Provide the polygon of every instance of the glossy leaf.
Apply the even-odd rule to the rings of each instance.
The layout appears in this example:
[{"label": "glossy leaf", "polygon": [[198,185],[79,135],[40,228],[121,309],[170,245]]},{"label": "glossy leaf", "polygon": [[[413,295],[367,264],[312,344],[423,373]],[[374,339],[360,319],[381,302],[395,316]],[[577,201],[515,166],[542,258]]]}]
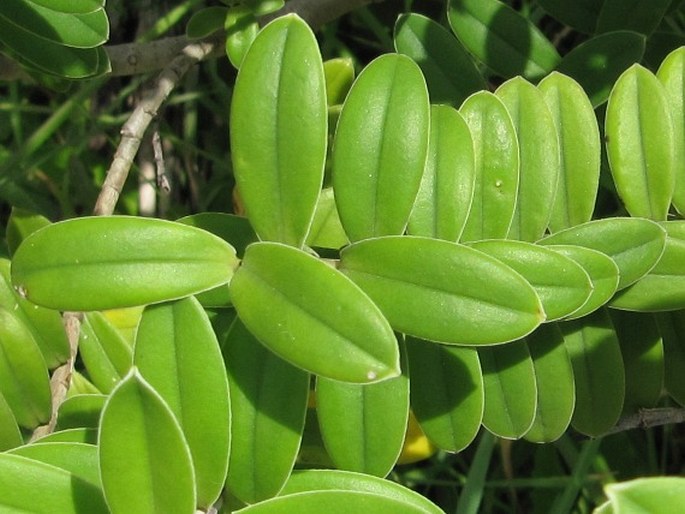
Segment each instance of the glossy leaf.
[{"label": "glossy leaf", "polygon": [[664,86],[668,103],[668,107],[673,123],[674,158],[675,174],[675,187],[672,200],[673,204],[681,215],[685,213],[685,175],[682,170],[685,166],[685,87],[683,80],[685,73],[685,47],[680,47],[669,54],[663,61],[657,73],[657,77]]},{"label": "glossy leaf", "polygon": [[336,58],[327,60],[323,63],[326,87],[327,103],[328,107],[342,104],[354,81],[355,75],[354,64],[352,60],[348,58]]},{"label": "glossy leaf", "polygon": [[554,18],[565,24],[570,26],[581,32],[588,34],[594,33],[598,15],[604,0],[578,0],[574,2],[569,2],[565,0],[537,0],[537,3],[548,13]]},{"label": "glossy leaf", "polygon": [[287,15],[275,20],[262,29],[243,60],[235,85],[231,107],[230,129],[232,157],[235,176],[250,221],[261,239],[274,240],[297,246],[302,246],[310,226],[316,203],[322,183],[327,142],[327,115],[325,82],[322,62],[317,42],[311,30],[303,20],[295,15]]},{"label": "glossy leaf", "polygon": [[542,443],[552,442],[560,438],[568,427],[573,414],[575,403],[575,388],[572,364],[566,348],[562,333],[556,323],[542,325],[525,339],[533,363],[537,392],[537,404],[533,424],[524,437],[531,442]]},{"label": "glossy leaf", "polygon": [[486,88],[485,80],[466,50],[454,36],[440,24],[425,16],[413,13],[407,13],[399,16],[394,28],[394,42],[396,51],[413,59],[420,67],[425,77],[432,104],[447,104],[457,107],[471,94]]},{"label": "glossy leaf", "polygon": [[81,514],[85,512],[96,514],[105,514],[110,513],[98,487],[78,477],[66,470],[29,458],[2,452],[0,456],[0,475],[3,479],[0,483],[0,509],[9,512],[27,512],[26,507],[30,506],[30,512],[38,514],[51,514],[57,512],[61,514]]},{"label": "glossy leaf", "polygon": [[566,245],[550,245],[549,248],[563,255],[572,259],[580,265],[588,275],[592,284],[592,288],[589,298],[581,307],[565,318],[570,319],[580,318],[596,310],[607,303],[615,293],[619,282],[619,269],[615,262],[604,253],[580,246]]},{"label": "glossy leaf", "polygon": [[594,107],[599,106],[606,101],[614,84],[619,77],[629,66],[641,60],[645,51],[646,38],[634,32],[626,31],[618,31],[602,34],[591,38],[575,47],[563,57],[556,70],[573,78],[581,85]]},{"label": "glossy leaf", "polygon": [[552,44],[533,23],[507,5],[497,0],[449,0],[448,5],[448,19],[453,31],[468,50],[496,73],[506,78],[521,75],[530,80],[538,79],[552,71],[561,58]]},{"label": "glossy leaf", "polygon": [[637,282],[624,290],[620,291],[610,302],[611,306],[618,309],[638,311],[660,311],[681,309],[685,308],[685,221],[677,220],[661,223],[668,233],[664,252],[654,268]]},{"label": "glossy leaf", "polygon": [[499,261],[473,249],[450,242],[414,236],[390,236],[358,242],[341,251],[340,269],[363,289],[380,308],[397,331],[432,341],[456,344],[496,344],[516,339],[530,332],[545,319],[539,299],[530,285],[517,273]]},{"label": "glossy leaf", "polygon": [[428,156],[419,191],[412,211],[407,230],[410,234],[457,241],[463,231],[473,198],[476,177],[475,166],[474,144],[468,127],[459,112],[448,106],[432,106]]},{"label": "glossy leaf", "polygon": [[618,290],[622,289],[635,282],[648,273],[657,263],[664,251],[666,236],[666,231],[657,224],[646,219],[634,218],[608,218],[592,221],[558,232],[539,241],[542,245],[575,245],[600,251],[613,259],[619,269],[619,279]]},{"label": "glossy leaf", "polygon": [[[42,442],[38,444],[29,444],[13,449],[9,453],[45,463],[67,471],[72,474],[74,478],[82,480],[100,489],[101,487],[98,464],[97,447],[91,444],[58,442]],[[101,490],[96,495],[103,501]]]},{"label": "glossy leaf", "polygon": [[616,424],[622,411],[625,394],[625,371],[618,339],[606,309],[601,309],[580,320],[567,321],[559,324],[564,336],[565,343],[573,368],[576,393],[576,405],[571,424],[579,432],[594,437],[601,435]]},{"label": "glossy leaf", "polygon": [[210,6],[195,12],[188,21],[186,28],[186,36],[190,39],[199,39],[208,36],[224,27],[224,21],[228,12],[227,8],[220,6]]},{"label": "glossy leaf", "polygon": [[192,456],[197,494],[198,507],[207,508],[218,498],[225,480],[228,465],[230,421],[228,382],[220,349],[208,318],[198,301],[192,298],[147,307],[143,313],[136,336],[134,363],[143,376],[165,401],[180,424]]},{"label": "glossy leaf", "polygon": [[115,389],[110,396],[102,413],[98,446],[101,477],[105,498],[112,514],[137,512],[194,513],[196,500],[191,455],[180,427],[171,410],[161,397],[142,377],[134,367],[129,374]]},{"label": "glossy leaf", "polygon": [[0,308],[0,391],[13,413],[19,425],[25,428],[34,428],[49,419],[51,411],[51,399],[48,373],[43,357],[30,332],[21,321],[4,308]]},{"label": "glossy leaf", "polygon": [[386,54],[374,60],[360,73],[344,103],[336,131],[332,154],[333,186],[342,225],[352,241],[377,236],[403,233],[418,191],[427,156],[429,127],[429,111],[428,92],[420,68],[408,57],[398,54]]},{"label": "glossy leaf", "polygon": [[216,212],[204,212],[192,215],[178,219],[177,222],[199,228],[209,232],[219,237],[233,246],[238,257],[242,258],[248,245],[259,240],[258,237],[250,225],[248,219],[244,217],[226,213]]},{"label": "glossy leaf", "polygon": [[[259,32],[259,24],[254,14],[248,7],[237,5],[232,7],[220,16],[219,20],[214,21],[221,21],[221,28],[224,28],[226,32],[226,41],[225,45],[226,53],[231,63],[235,68],[239,69],[248,50],[256,38]],[[210,7],[206,9],[223,9],[220,7]]]},{"label": "glossy leaf", "polygon": [[132,307],[102,311],[103,315],[110,323],[124,338],[127,343],[132,347],[135,339],[135,333],[143,311],[144,306],[140,306],[136,307]]},{"label": "glossy leaf", "polygon": [[30,0],[31,3],[39,5],[59,12],[70,13],[88,13],[103,8],[105,5],[105,0]]},{"label": "glossy leaf", "polygon": [[399,352],[393,331],[381,312],[358,286],[346,277],[320,260],[297,249],[280,244],[263,242],[249,246],[244,259],[231,284],[231,296],[239,316],[251,332],[264,344],[282,358],[303,369],[333,379],[358,383],[379,381],[399,374]]},{"label": "glossy leaf", "polygon": [[301,493],[309,491],[328,490],[365,492],[397,500],[406,505],[412,505],[420,512],[426,514],[440,514],[444,512],[423,496],[395,482],[364,474],[337,470],[296,470],[291,476],[280,494],[282,496]]},{"label": "glossy leaf", "polygon": [[661,395],[664,381],[664,355],[663,340],[653,315],[649,314],[624,312],[611,309],[609,311],[619,342],[625,370],[625,386],[626,390],[623,410],[624,414],[633,414],[644,408],[651,408],[655,407]]},{"label": "glossy leaf", "polygon": [[507,439],[517,439],[524,435],[531,427],[535,417],[537,402],[536,378],[531,357],[526,342],[522,340],[495,347],[479,349],[478,353],[482,368],[485,400],[484,405],[483,426],[495,435]]},{"label": "glossy leaf", "polygon": [[517,135],[519,147],[519,181],[516,208],[508,237],[528,241],[535,241],[545,233],[551,214],[551,206],[556,193],[559,176],[560,158],[559,145],[552,116],[541,92],[534,86],[521,77],[516,77],[502,84],[494,93],[502,100],[510,115]]},{"label": "glossy leaf", "polygon": [[67,430],[73,428],[98,428],[100,416],[107,397],[101,394],[78,394],[68,398],[59,406],[58,420],[56,430]]},{"label": "glossy leaf", "polygon": [[682,372],[685,365],[685,311],[680,310],[670,312],[658,313],[654,315],[658,328],[660,334],[663,340],[664,374],[664,386],[669,395],[680,405],[685,405],[685,376]]},{"label": "glossy leaf", "polygon": [[40,444],[50,442],[60,442],[77,443],[90,444],[94,446],[98,445],[98,430],[91,428],[74,428],[54,432],[40,438],[35,441],[36,444]]},{"label": "glossy leaf", "polygon": [[39,348],[48,368],[52,369],[65,362],[69,356],[69,346],[59,312],[39,307],[22,298],[12,287],[10,275],[10,261],[0,258],[0,306],[14,314],[29,330]]},{"label": "glossy leaf", "polygon": [[1,392],[0,393],[0,453],[23,444],[23,439],[15,417],[13,413]]},{"label": "glossy leaf", "polygon": [[20,293],[32,302],[49,308],[78,311],[107,309],[140,305],[175,299],[206,290],[229,281],[237,264],[234,248],[208,232],[181,224],[157,219],[120,216],[78,218],[53,224],[32,234],[17,251],[12,262],[12,282]]},{"label": "glossy leaf", "polygon": [[362,385],[345,383],[319,377],[316,386],[316,403],[317,415],[324,445],[336,468],[384,477],[390,472],[397,461],[403,446],[407,427],[409,408],[409,378],[404,374],[397,377],[375,384]]},{"label": "glossy leaf", "polygon": [[124,338],[101,313],[94,312],[85,315],[79,334],[79,352],[90,377],[93,382],[100,391],[107,393],[111,392],[114,387],[128,372],[132,364],[132,352],[131,348]]},{"label": "glossy leaf", "polygon": [[674,189],[675,174],[674,163],[674,137],[668,102],[664,87],[650,71],[638,65],[634,65],[621,75],[611,92],[607,106],[605,127],[607,146],[607,155],[618,194],[632,217],[644,217],[658,221],[666,220]]},{"label": "glossy leaf", "polygon": [[285,362],[261,345],[247,330],[237,318],[221,344],[229,377],[232,419],[231,438],[234,443],[231,449],[227,485],[232,494],[246,502],[252,503],[272,497],[280,491],[292,470],[301,440],[309,391],[309,375]]},{"label": "glossy leaf", "polygon": [[21,208],[13,207],[7,224],[6,235],[7,244],[10,255],[13,255],[16,250],[24,239],[37,230],[50,224],[49,220],[43,216]]},{"label": "glossy leaf", "polygon": [[539,83],[539,88],[552,116],[554,127],[558,137],[560,157],[559,162],[559,176],[555,195],[551,207],[549,227],[553,232],[589,221],[594,210],[599,182],[601,155],[601,145],[597,119],[591,104],[582,87],[572,79],[554,71]]},{"label": "glossy leaf", "polygon": [[587,301],[592,291],[592,284],[589,277],[583,268],[573,260],[542,246],[511,240],[489,240],[473,242],[470,246],[501,261],[523,276],[531,285],[537,294],[543,307],[547,321],[559,319],[575,312]]},{"label": "glossy leaf", "polygon": [[461,238],[466,241],[493,238],[505,238],[512,223],[518,193],[519,177],[519,147],[515,128],[508,112],[501,100],[491,93],[484,91],[470,96],[459,109],[470,129],[475,147],[476,178],[474,195],[466,225]]},{"label": "glossy leaf", "polygon": [[626,9],[626,5],[623,0],[605,0],[598,15],[596,33],[602,33],[617,30],[633,30],[642,34],[649,35],[658,27],[671,3],[671,0],[635,0],[631,1],[629,9]]},{"label": "glossy leaf", "polygon": [[307,246],[314,247],[338,249],[349,243],[347,236],[340,221],[335,202],[334,193],[332,188],[325,188],[322,191],[318,201],[311,229],[307,239]]},{"label": "glossy leaf", "polygon": [[369,492],[334,490],[324,490],[322,491],[309,491],[291,495],[281,496],[238,510],[235,514],[276,514],[286,512],[296,512],[300,514],[318,514],[322,512],[333,514],[344,514],[356,512],[371,512],[379,514],[422,514],[426,512],[424,507],[405,502],[404,498],[400,500]]},{"label": "glossy leaf", "polygon": [[643,514],[658,512],[662,514],[677,514],[685,501],[685,479],[678,477],[648,477],[622,482],[607,484],[605,489],[614,513]]},{"label": "glossy leaf", "polygon": [[477,351],[473,349],[454,346],[440,345],[414,338],[407,337],[407,346],[409,365],[412,408],[423,430],[432,442],[445,451],[458,452],[467,447],[475,438],[479,430],[483,415],[484,404],[483,379]]}]

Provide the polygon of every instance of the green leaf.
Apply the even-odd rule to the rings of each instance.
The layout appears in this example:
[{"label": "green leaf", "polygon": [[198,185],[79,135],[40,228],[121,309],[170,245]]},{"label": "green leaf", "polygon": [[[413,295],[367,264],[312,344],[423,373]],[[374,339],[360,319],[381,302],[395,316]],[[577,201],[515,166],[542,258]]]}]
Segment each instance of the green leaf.
[{"label": "green leaf", "polygon": [[77,394],[68,398],[60,405],[56,430],[65,430],[73,428],[97,428],[99,425],[99,419],[107,397],[101,394]]},{"label": "green leaf", "polygon": [[91,428],[74,428],[54,432],[40,438],[35,441],[36,444],[39,444],[51,442],[58,442],[79,443],[90,444],[96,446],[98,443],[98,430]]},{"label": "green leaf", "polygon": [[138,328],[135,345],[134,363],[138,370],[165,401],[180,423],[192,456],[197,494],[197,505],[202,508],[209,508],[219,496],[227,473],[229,450],[230,416],[228,383],[224,363],[217,340],[206,314],[197,300],[191,297],[173,302],[146,307]]},{"label": "green leaf", "polygon": [[[97,446],[91,444],[60,442],[41,442],[25,445],[14,449],[7,453],[24,457],[45,463],[67,471],[73,475],[75,479],[80,479],[100,489],[101,487],[98,464]],[[98,490],[102,502],[102,493]]]},{"label": "green leaf", "polygon": [[556,193],[559,176],[560,158],[559,144],[553,118],[541,92],[534,86],[521,77],[515,77],[501,85],[494,93],[502,100],[510,115],[517,135],[519,147],[519,181],[516,208],[508,237],[528,241],[535,241],[544,235],[551,215],[551,206]]},{"label": "green leaf", "polygon": [[466,225],[461,238],[466,241],[493,238],[504,238],[509,231],[515,210],[519,181],[519,147],[515,128],[506,107],[498,97],[486,91],[482,91],[469,97],[460,108],[460,112],[470,129],[474,141],[476,170],[475,191]]},{"label": "green leaf", "polygon": [[627,31],[616,31],[596,36],[580,44],[565,55],[557,67],[557,71],[570,76],[580,84],[589,98],[593,106],[597,107],[606,101],[614,84],[619,77],[628,67],[642,59],[646,45],[646,38],[638,33]]},{"label": "green leaf", "polygon": [[89,13],[104,8],[105,4],[105,0],[27,0],[28,2],[48,8],[59,12],[68,13]]},{"label": "green leaf", "polygon": [[247,218],[231,214],[218,212],[204,212],[191,215],[175,220],[178,222],[205,230],[219,237],[233,246],[238,257],[242,258],[248,245],[259,240],[258,237],[250,225]]},{"label": "green leaf", "polygon": [[667,236],[665,250],[654,268],[637,282],[616,294],[609,306],[619,309],[648,312],[681,309],[685,307],[685,220],[675,220],[662,223],[661,226],[667,230]]},{"label": "green leaf", "polygon": [[447,13],[449,22],[454,32],[467,49],[496,73],[506,78],[522,75],[529,80],[535,80],[551,72],[557,64],[560,58],[555,48],[533,23],[507,5],[497,0],[449,0]]},{"label": "green leaf", "polygon": [[547,321],[559,319],[573,313],[586,303],[592,292],[592,284],[588,275],[582,267],[571,259],[557,252],[539,245],[512,240],[487,240],[474,242],[470,246],[501,261],[523,276],[534,289],[538,296],[545,312]]},{"label": "green leaf", "polygon": [[685,500],[685,479],[678,477],[651,477],[647,478],[641,478],[625,482],[612,483],[605,486],[605,492],[615,513],[640,514],[658,513],[663,514],[678,514]]},{"label": "green leaf", "polygon": [[[226,32],[226,40],[225,47],[227,55],[231,63],[235,68],[239,69],[248,50],[256,38],[259,31],[259,24],[253,12],[248,8],[241,6],[235,6],[227,10],[221,17],[222,25]],[[220,7],[213,7],[216,9],[223,9]]]},{"label": "green leaf", "polygon": [[664,381],[664,354],[663,341],[653,315],[640,313],[625,312],[609,309],[609,313],[618,338],[625,369],[625,397],[623,409],[624,415],[637,413],[641,409],[655,407],[661,395]]},{"label": "green leaf", "polygon": [[479,430],[483,415],[484,404],[483,379],[477,351],[470,348],[443,345],[408,337],[407,346],[409,365],[412,409],[422,429],[428,438],[441,449],[451,452],[458,452],[466,448],[475,438]]},{"label": "green leaf", "polygon": [[246,5],[251,8],[254,12],[255,16],[263,16],[271,13],[281,9],[284,5],[285,0],[244,0]]},{"label": "green leaf", "polygon": [[154,303],[179,298],[200,292],[229,281],[237,264],[234,248],[208,232],[181,224],[157,219],[120,216],[78,218],[53,224],[32,234],[17,251],[12,262],[12,281],[18,291],[32,302],[49,308],[78,311],[110,309]]},{"label": "green leaf", "polygon": [[644,217],[658,221],[666,220],[675,185],[674,150],[674,136],[668,101],[664,87],[650,71],[639,65],[634,65],[621,75],[611,92],[607,106],[605,127],[607,146],[607,155],[616,189],[628,212],[635,217]]},{"label": "green leaf", "polygon": [[483,426],[497,436],[508,439],[517,439],[524,435],[531,427],[535,417],[537,401],[536,379],[533,364],[528,348],[523,339],[496,347],[479,349],[478,353],[482,369],[485,399],[484,404]]},{"label": "green leaf", "polygon": [[685,376],[682,372],[685,366],[685,311],[680,310],[670,312],[658,313],[654,315],[659,331],[663,340],[664,378],[664,386],[669,395],[680,405],[685,405]]},{"label": "green leaf", "polygon": [[351,58],[336,58],[327,60],[323,63],[326,86],[327,104],[329,107],[342,104],[354,81],[355,75],[354,64]]},{"label": "green leaf", "polygon": [[114,387],[130,370],[132,363],[132,351],[130,346],[114,326],[100,312],[93,312],[86,315],[81,326],[79,337],[79,352],[90,377],[92,381],[101,392],[110,393]]},{"label": "green leaf", "polygon": [[412,211],[407,230],[410,234],[457,241],[463,231],[473,198],[476,177],[474,147],[469,128],[458,111],[448,106],[431,106],[431,120],[428,156],[419,191]]},{"label": "green leaf", "polygon": [[570,358],[564,343],[563,335],[556,323],[544,324],[526,338],[527,347],[530,353],[534,369],[537,392],[537,402],[535,416],[532,426],[524,436],[526,440],[538,443],[545,443],[557,440],[564,434],[571,420],[575,404],[575,390],[573,370]]},{"label": "green leaf", "polygon": [[625,371],[618,339],[606,309],[601,309],[581,319],[559,323],[573,368],[576,393],[576,404],[571,423],[576,430],[589,436],[596,437],[602,435],[616,424],[621,414],[625,395]]},{"label": "green leaf", "polygon": [[325,81],[321,56],[314,34],[305,22],[295,15],[287,15],[273,21],[261,30],[242,62],[235,84],[231,106],[230,129],[232,158],[236,181],[251,223],[261,239],[279,241],[299,247],[303,244],[310,226],[322,183],[327,143],[327,115]]},{"label": "green leaf", "polygon": [[548,245],[549,248],[577,262],[585,271],[588,275],[592,284],[592,288],[589,298],[581,307],[565,318],[570,319],[580,318],[594,311],[608,302],[617,290],[619,279],[619,268],[611,258],[602,252],[579,246],[567,245]]},{"label": "green leaf", "polygon": [[49,220],[43,216],[21,208],[13,207],[7,224],[6,235],[7,245],[11,256],[16,250],[24,239],[37,230],[50,224]]},{"label": "green leaf", "polygon": [[530,284],[510,268],[499,261],[471,248],[445,241],[413,236],[390,236],[357,242],[341,251],[340,269],[362,288],[380,308],[396,330],[417,337],[438,342],[473,345],[502,343],[522,337],[530,332],[544,320],[544,313],[539,300]]},{"label": "green leaf", "polygon": [[318,201],[311,228],[307,238],[306,244],[311,247],[339,249],[349,243],[349,241],[340,221],[335,202],[334,193],[332,188],[325,188],[322,191]]},{"label": "green leaf", "polygon": [[137,512],[194,513],[196,501],[193,469],[190,451],[178,422],[169,407],[158,393],[145,381],[136,368],[132,368],[128,376],[120,382],[109,398],[102,413],[98,448],[102,483],[107,504],[113,514]]},{"label": "green leaf", "polygon": [[395,482],[364,474],[337,470],[296,470],[291,476],[279,496],[296,494],[309,491],[328,490],[365,492],[391,499],[395,499],[406,505],[412,505],[420,512],[424,514],[440,514],[444,512],[423,496]]},{"label": "green leaf", "polygon": [[657,263],[664,251],[666,238],[666,231],[659,225],[646,219],[636,218],[608,218],[592,221],[560,231],[539,241],[542,245],[574,245],[597,250],[611,257],[619,268],[619,279],[618,290],[622,289],[635,282],[648,273]]},{"label": "green leaf", "polygon": [[466,50],[454,36],[441,25],[429,18],[419,14],[407,13],[399,16],[394,26],[394,42],[397,52],[409,56],[418,64],[424,74],[432,104],[444,103],[457,107],[471,94],[486,88],[485,80]]},{"label": "green leaf", "polygon": [[82,514],[86,512],[94,514],[106,514],[110,512],[103,500],[102,493],[99,488],[64,469],[28,458],[3,452],[0,456],[0,476],[4,477],[0,484],[0,510],[7,512],[29,512],[39,514]]},{"label": "green leaf", "polygon": [[377,494],[373,492],[366,492],[335,490],[325,490],[321,491],[309,491],[291,495],[281,496],[238,510],[235,514],[275,514],[289,512],[296,512],[300,514],[317,514],[324,512],[331,514],[342,514],[367,512],[377,514],[424,514],[426,511],[425,507],[407,503],[402,499],[397,499]]},{"label": "green leaf", "polygon": [[601,156],[601,145],[597,119],[591,104],[582,87],[572,79],[554,71],[540,82],[538,86],[550,111],[558,138],[560,155],[559,166],[559,177],[555,196],[551,206],[549,229],[554,232],[589,221],[594,210],[599,183]]},{"label": "green leaf", "polygon": [[597,21],[596,33],[603,33],[616,30],[632,30],[648,36],[658,27],[671,4],[671,0],[631,0],[629,6],[622,0],[604,0]]},{"label": "green leaf", "polygon": [[43,358],[30,332],[18,318],[4,308],[0,308],[0,391],[13,413],[19,425],[25,428],[34,428],[50,419],[51,409],[51,399],[48,372]]},{"label": "green leaf", "polygon": [[229,9],[221,6],[210,6],[193,13],[186,26],[186,36],[190,39],[198,39],[206,37],[223,28],[227,14],[229,13]]},{"label": "green leaf", "polygon": [[316,384],[316,409],[322,438],[326,449],[336,468],[384,477],[390,472],[397,461],[404,443],[409,411],[409,378],[404,374],[380,383],[362,385],[345,383],[319,377]]},{"label": "green leaf", "polygon": [[386,54],[372,61],[360,74],[353,85],[342,108],[336,131],[332,154],[333,186],[342,225],[352,241],[375,236],[404,233],[419,187],[427,156],[429,127],[429,105],[426,85],[420,69],[410,58],[399,54]]},{"label": "green leaf", "polygon": [[0,453],[23,444],[23,438],[14,415],[3,395],[0,391]]},{"label": "green leaf", "polygon": [[48,368],[52,369],[65,362],[70,354],[69,346],[59,312],[39,307],[29,302],[20,296],[11,285],[10,270],[10,261],[0,258],[0,306],[13,313],[29,330],[39,348]]},{"label": "green leaf", "polygon": [[353,382],[373,382],[399,375],[399,352],[394,333],[377,306],[349,279],[330,266],[303,251],[277,243],[262,242],[249,246],[244,259],[231,284],[231,295],[238,314],[250,331],[264,344],[282,358],[301,368],[332,379]]},{"label": "green leaf", "polygon": [[27,31],[40,40],[48,41],[69,47],[80,48],[92,48],[104,44],[109,36],[109,25],[107,15],[103,8],[85,13],[65,13],[24,0],[5,0],[0,8],[0,16],[4,17],[19,28]]},{"label": "green leaf", "polygon": [[[682,170],[685,166],[685,109],[684,105],[685,95],[685,87],[683,83],[683,78],[685,74],[685,47],[680,47],[669,54],[663,61],[657,73],[657,77],[665,87],[669,111],[673,120],[674,152],[674,165],[676,170]],[[673,204],[680,214],[685,214],[685,178],[682,173],[675,173],[675,187],[672,200]]]},{"label": "green leaf", "polygon": [[233,495],[248,503],[252,503],[272,497],[280,491],[292,471],[301,441],[309,392],[309,375],[279,358],[260,344],[247,330],[237,318],[222,343],[230,386],[231,410],[232,417],[231,438],[234,443],[231,449],[227,486]]},{"label": "green leaf", "polygon": [[537,3],[550,15],[564,24],[572,27],[581,32],[588,34],[594,33],[599,13],[604,0],[577,0],[573,2],[569,2],[566,0],[537,0]]}]

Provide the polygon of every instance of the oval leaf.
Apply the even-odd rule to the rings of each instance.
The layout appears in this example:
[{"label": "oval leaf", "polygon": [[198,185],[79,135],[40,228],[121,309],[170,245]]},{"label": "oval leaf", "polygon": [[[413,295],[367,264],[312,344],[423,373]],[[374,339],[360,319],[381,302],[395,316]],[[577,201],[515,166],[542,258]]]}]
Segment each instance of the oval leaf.
[{"label": "oval leaf", "polygon": [[631,0],[630,9],[625,9],[626,5],[623,0],[604,0],[597,22],[596,33],[602,33],[614,30],[633,30],[642,34],[649,35],[658,27],[673,0]]},{"label": "oval leaf", "polygon": [[603,0],[578,0],[574,2],[569,2],[566,0],[537,0],[537,3],[548,13],[553,17],[563,23],[572,27],[581,32],[588,34],[594,33],[596,22]]},{"label": "oval leaf", "polygon": [[423,430],[430,440],[443,450],[451,452],[459,452],[468,446],[475,438],[479,430],[483,415],[484,403],[483,378],[477,352],[475,349],[441,345],[408,337],[407,346],[409,365],[412,409]]},{"label": "oval leaf", "polygon": [[652,477],[637,479],[625,482],[609,484],[604,488],[615,513],[630,513],[640,514],[654,512],[658,512],[662,514],[677,514],[685,500],[685,479],[678,477]]},{"label": "oval leaf", "polygon": [[1,392],[0,393],[0,452],[22,445],[23,441],[22,435],[14,415]]},{"label": "oval leaf", "polygon": [[186,36],[190,39],[199,39],[208,36],[224,27],[224,20],[229,11],[226,7],[218,6],[212,6],[200,10],[194,13],[189,20],[186,26]]},{"label": "oval leaf", "polygon": [[222,342],[230,386],[231,410],[232,417],[231,438],[235,442],[231,450],[227,484],[231,493],[245,502],[252,503],[272,497],[280,491],[292,471],[301,441],[309,392],[310,375],[287,363],[261,345],[247,330],[237,318]]},{"label": "oval leaf", "polygon": [[499,75],[508,78],[518,75],[522,75],[529,80],[535,80],[548,73],[556,66],[560,58],[554,46],[545,37],[534,24],[507,5],[497,0],[449,0],[448,5],[448,19],[453,31],[464,45],[480,60]]},{"label": "oval leaf", "polygon": [[234,249],[218,237],[199,229],[177,223],[156,219],[121,216],[79,218],[53,224],[32,234],[17,251],[12,262],[12,282],[20,293],[34,303],[54,309],[79,311],[108,309],[140,305],[175,299],[206,290],[229,281],[237,264]]},{"label": "oval leaf", "polygon": [[42,442],[38,444],[29,444],[16,448],[8,453],[25,457],[48,464],[67,471],[73,475],[75,479],[80,479],[98,488],[98,496],[103,500],[102,494],[99,490],[101,487],[98,464],[97,446],[91,444],[58,442]]},{"label": "oval leaf", "polygon": [[180,427],[169,407],[159,395],[142,377],[134,367],[129,374],[114,390],[108,400],[102,413],[98,446],[102,484],[107,504],[113,514],[128,513],[139,511],[191,514],[195,512],[195,498],[194,475],[190,452]]},{"label": "oval leaf", "polygon": [[355,75],[354,64],[351,58],[334,58],[323,62],[326,85],[327,103],[329,107],[342,104],[354,81]]},{"label": "oval leaf", "polygon": [[397,54],[386,54],[372,61],[359,75],[345,101],[336,130],[332,154],[333,186],[342,225],[352,241],[383,235],[404,233],[418,190],[427,157],[429,126],[429,105],[426,85],[420,69],[409,57]]},{"label": "oval leaf", "polygon": [[37,230],[50,224],[49,220],[43,216],[21,208],[13,207],[6,228],[6,237],[7,245],[10,255],[13,255],[16,250],[24,239]]},{"label": "oval leaf", "polygon": [[204,508],[211,506],[220,494],[226,476],[228,463],[230,420],[228,383],[224,363],[217,340],[206,314],[197,300],[191,297],[174,302],[150,306],[144,310],[137,332],[135,347],[134,364],[149,383],[164,399],[180,424],[191,452],[195,474],[198,506]]},{"label": "oval leaf", "polygon": [[77,394],[68,398],[60,405],[56,430],[67,430],[73,428],[90,428],[97,429],[99,425],[99,419],[107,397],[101,394]]},{"label": "oval leaf", "polygon": [[611,92],[607,107],[605,128],[607,144],[607,155],[616,188],[628,212],[635,217],[644,217],[657,221],[666,220],[675,185],[674,152],[674,137],[668,102],[663,86],[651,72],[639,65],[634,65],[621,75]]},{"label": "oval leaf", "polygon": [[554,72],[540,82],[538,86],[550,111],[559,143],[559,177],[555,196],[552,203],[549,227],[553,232],[589,221],[594,211],[599,183],[601,156],[601,144],[597,119],[589,99],[579,84],[567,76]]},{"label": "oval leaf", "polygon": [[519,182],[519,147],[515,129],[509,113],[500,99],[491,93],[484,91],[470,96],[460,108],[460,112],[470,128],[475,147],[476,178],[474,195],[467,221],[462,237],[464,241],[506,237],[512,222],[515,209]]},{"label": "oval leaf", "polygon": [[407,230],[410,234],[456,241],[461,237],[471,206],[476,180],[474,146],[468,126],[457,110],[447,106],[432,106],[428,156],[419,191],[412,211]]},{"label": "oval leaf", "polygon": [[251,332],[270,349],[289,362],[306,370],[333,379],[352,382],[372,382],[399,375],[399,352],[394,333],[377,306],[349,279],[323,262],[299,250],[281,244],[264,242],[251,245],[247,250],[242,264],[231,283],[231,296],[239,316]]},{"label": "oval leaf", "polygon": [[413,236],[389,236],[358,242],[341,251],[340,269],[361,287],[381,309],[396,330],[427,340],[456,344],[496,344],[516,339],[530,332],[545,319],[539,299],[528,282],[510,268],[499,261],[473,249],[450,242]]},{"label": "oval leaf", "polygon": [[274,20],[263,29],[252,44],[241,65],[234,89],[231,110],[230,129],[232,158],[236,181],[251,223],[261,239],[274,240],[297,246],[302,246],[310,226],[323,178],[327,141],[327,115],[325,82],[322,62],[317,42],[309,26],[300,18],[294,15],[287,15]]},{"label": "oval leaf", "polygon": [[486,88],[485,80],[466,50],[456,38],[440,24],[423,15],[408,13],[399,16],[394,29],[394,42],[397,52],[409,56],[418,64],[424,74],[432,103],[439,104],[443,103],[457,107],[471,94]]},{"label": "oval leaf", "polygon": [[[247,6],[237,5],[232,7],[220,16],[220,18],[213,23],[221,24],[219,28],[224,28],[226,32],[226,42],[225,47],[227,55],[231,63],[235,68],[239,69],[248,50],[258,35],[260,28],[254,13]],[[210,7],[204,10],[214,9],[223,9],[220,7]],[[188,27],[190,30],[190,22]]]}]

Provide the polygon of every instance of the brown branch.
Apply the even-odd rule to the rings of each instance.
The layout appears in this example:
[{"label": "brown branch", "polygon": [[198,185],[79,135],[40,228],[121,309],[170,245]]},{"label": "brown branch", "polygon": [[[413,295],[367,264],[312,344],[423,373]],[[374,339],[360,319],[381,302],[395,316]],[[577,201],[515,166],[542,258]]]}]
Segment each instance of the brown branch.
[{"label": "brown branch", "polygon": [[654,408],[650,409],[640,409],[637,413],[621,418],[618,423],[604,435],[608,435],[625,431],[637,428],[645,429],[658,426],[681,423],[685,422],[685,408]]}]

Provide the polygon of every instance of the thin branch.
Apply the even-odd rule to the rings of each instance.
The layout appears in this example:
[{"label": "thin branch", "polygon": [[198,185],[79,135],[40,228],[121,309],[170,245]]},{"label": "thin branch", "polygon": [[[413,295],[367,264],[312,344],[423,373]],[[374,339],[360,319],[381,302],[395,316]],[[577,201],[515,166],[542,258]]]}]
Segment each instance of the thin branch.
[{"label": "thin branch", "polygon": [[685,408],[654,408],[652,409],[640,409],[637,413],[621,418],[617,424],[605,434],[608,435],[625,431],[637,428],[645,429],[658,426],[681,423],[685,422]]}]

